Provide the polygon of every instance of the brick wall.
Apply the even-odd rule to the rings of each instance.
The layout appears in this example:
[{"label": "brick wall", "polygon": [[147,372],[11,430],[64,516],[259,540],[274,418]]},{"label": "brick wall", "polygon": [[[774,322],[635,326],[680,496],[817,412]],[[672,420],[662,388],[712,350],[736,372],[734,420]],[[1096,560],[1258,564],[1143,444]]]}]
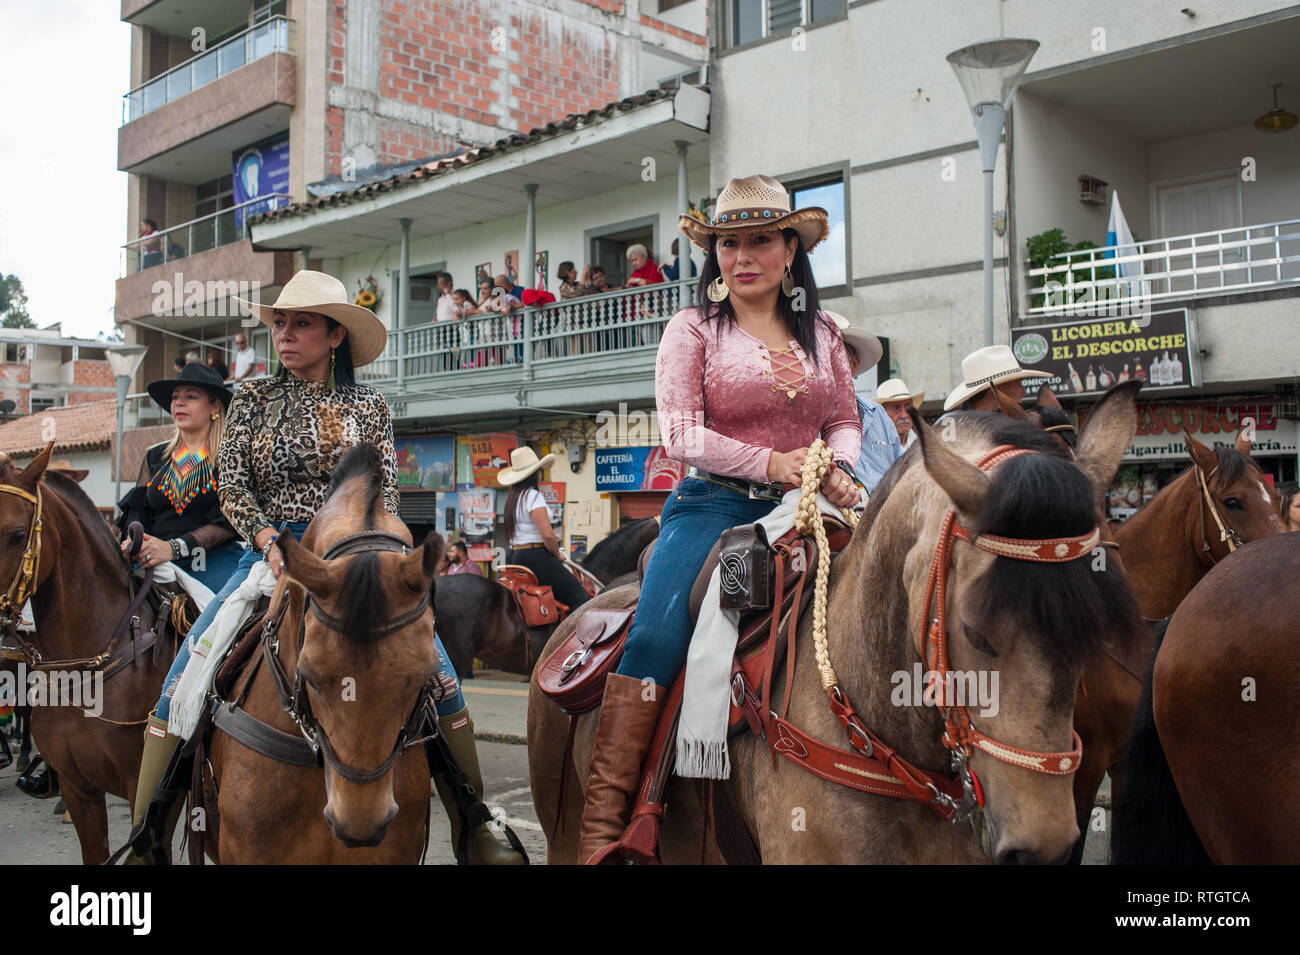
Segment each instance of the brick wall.
[{"label": "brick wall", "polygon": [[0,363],[0,400],[6,399],[15,401],[15,414],[30,414],[30,392],[31,372],[30,365],[24,361],[14,363]]},{"label": "brick wall", "polygon": [[[483,144],[618,100],[627,88],[623,73],[636,71],[638,63],[619,56],[624,37],[659,34],[695,41],[693,36],[645,15],[629,21],[623,0],[585,0],[567,13],[519,0],[506,0],[490,5],[474,0],[378,0],[368,34],[358,22],[350,35],[347,0],[331,0],[326,75],[330,87],[348,87],[349,97],[339,88],[326,111],[328,162],[332,174],[340,173],[342,157],[364,147],[382,164],[400,162],[453,150],[458,143]],[[373,123],[353,124],[349,110],[368,110],[365,100],[378,97]],[[355,55],[361,43],[378,42],[375,54]],[[365,142],[347,142],[363,126]],[[346,75],[349,68],[370,76]]]},{"label": "brick wall", "polygon": [[[111,369],[106,361],[92,360],[78,360],[73,363],[73,385],[84,385],[114,387],[115,383]],[[103,400],[106,396],[100,395],[99,400]]]}]

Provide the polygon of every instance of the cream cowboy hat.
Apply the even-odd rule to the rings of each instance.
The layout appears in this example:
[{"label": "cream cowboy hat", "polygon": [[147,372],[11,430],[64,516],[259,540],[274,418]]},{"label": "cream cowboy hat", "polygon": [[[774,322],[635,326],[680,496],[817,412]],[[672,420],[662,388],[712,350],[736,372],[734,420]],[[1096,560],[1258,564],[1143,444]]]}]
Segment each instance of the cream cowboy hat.
[{"label": "cream cowboy hat", "polygon": [[922,390],[913,394],[901,378],[892,378],[883,382],[877,387],[877,391],[874,401],[881,404],[892,402],[910,400],[913,406],[919,409],[923,403],[926,392]]},{"label": "cream cowboy hat", "polygon": [[809,252],[829,234],[828,215],[824,208],[810,207],[792,211],[789,194],[780,182],[768,176],[756,175],[730,180],[716,199],[713,218],[707,221],[686,214],[680,217],[678,226],[699,248],[709,251],[709,236],[727,233],[750,233],[792,228],[799,234],[805,252]]},{"label": "cream cowboy hat", "polygon": [[510,466],[499,471],[497,477],[498,484],[502,486],[510,486],[521,481],[536,471],[550,466],[556,459],[556,455],[548,454],[539,460],[535,452],[531,447],[525,446],[513,449],[510,456],[511,462]]},{"label": "cream cowboy hat", "polygon": [[868,331],[852,326],[842,315],[827,310],[823,310],[837,325],[846,344],[854,349],[859,359],[859,374],[873,368],[883,355],[883,346],[877,337]]},{"label": "cream cowboy hat", "polygon": [[275,303],[268,305],[255,303],[236,298],[235,300],[246,307],[264,324],[270,327],[273,323],[275,310],[293,310],[324,314],[345,327],[349,339],[354,367],[359,368],[372,362],[383,352],[387,337],[387,328],[369,309],[352,304],[343,283],[328,274],[309,270],[300,270],[292,276],[282,289]]},{"label": "cream cowboy hat", "polygon": [[972,397],[988,388],[990,384],[1025,379],[1045,377],[1042,371],[1026,371],[1019,366],[1009,346],[1005,345],[995,345],[981,348],[965,357],[962,363],[963,383],[946,397],[943,410],[949,411],[957,407]]}]

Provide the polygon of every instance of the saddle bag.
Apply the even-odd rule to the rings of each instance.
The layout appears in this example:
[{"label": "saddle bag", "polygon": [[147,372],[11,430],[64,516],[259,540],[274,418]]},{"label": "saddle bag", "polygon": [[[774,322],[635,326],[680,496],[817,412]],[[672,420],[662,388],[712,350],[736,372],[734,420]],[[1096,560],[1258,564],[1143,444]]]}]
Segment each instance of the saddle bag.
[{"label": "saddle bag", "polygon": [[616,667],[622,655],[629,625],[635,611],[635,605],[626,608],[609,610],[592,609],[581,612],[574,631],[539,665],[538,688],[569,715],[577,715],[590,710],[598,705],[602,697],[607,674]]},{"label": "saddle bag", "polygon": [[554,625],[562,618],[561,605],[556,601],[551,586],[540,584],[534,574],[529,568],[518,565],[506,565],[498,571],[498,581],[512,592],[527,627],[541,627]]},{"label": "saddle bag", "polygon": [[741,525],[726,530],[721,534],[718,564],[720,579],[719,603],[722,609],[741,611],[770,608],[772,604],[772,549],[768,542],[764,527],[759,523]]}]

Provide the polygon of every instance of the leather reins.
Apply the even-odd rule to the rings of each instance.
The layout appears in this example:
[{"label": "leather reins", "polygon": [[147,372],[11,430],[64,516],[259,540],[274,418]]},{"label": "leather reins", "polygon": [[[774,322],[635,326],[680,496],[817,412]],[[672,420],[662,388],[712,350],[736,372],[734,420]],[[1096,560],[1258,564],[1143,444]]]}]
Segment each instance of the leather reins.
[{"label": "leather reins", "polygon": [[38,483],[35,494],[14,485],[0,483],[0,492],[18,497],[34,505],[34,511],[29,527],[25,548],[14,576],[4,594],[0,596],[0,630],[13,635],[26,662],[34,666],[40,664],[42,659],[39,650],[22,636],[17,627],[22,608],[35,592],[34,578],[40,560],[43,523],[43,493]]},{"label": "leather reins", "polygon": [[1202,552],[1210,561],[1212,567],[1220,559],[1213,556],[1205,528],[1205,510],[1208,509],[1220,532],[1219,541],[1226,542],[1229,554],[1244,545],[1236,530],[1224,521],[1208,488],[1208,482],[1218,471],[1217,464],[1207,477],[1198,464],[1193,464],[1198,476],[1200,490],[1205,507],[1200,510],[1200,530],[1202,541]]},{"label": "leather reins", "polygon": [[[442,699],[444,691],[436,678],[423,685],[387,759],[378,767],[368,770],[358,769],[340,759],[311,708],[304,679],[296,667],[292,679],[279,660],[279,628],[289,604],[286,599],[279,614],[267,620],[261,639],[263,659],[267,666],[285,712],[292,718],[311,747],[335,773],[350,783],[361,784],[375,782],[386,775],[406,748],[424,742],[421,730],[427,721],[437,725],[433,704]],[[399,536],[384,532],[364,532],[344,537],[329,548],[322,559],[329,560],[365,553],[388,552],[409,553],[411,545]],[[309,609],[328,629],[343,633],[343,621],[325,612],[308,591],[298,629],[298,651],[300,655],[304,645],[306,616]],[[383,628],[372,632],[384,636],[410,625],[431,609],[427,590],[418,605],[411,610],[384,622]]]}]

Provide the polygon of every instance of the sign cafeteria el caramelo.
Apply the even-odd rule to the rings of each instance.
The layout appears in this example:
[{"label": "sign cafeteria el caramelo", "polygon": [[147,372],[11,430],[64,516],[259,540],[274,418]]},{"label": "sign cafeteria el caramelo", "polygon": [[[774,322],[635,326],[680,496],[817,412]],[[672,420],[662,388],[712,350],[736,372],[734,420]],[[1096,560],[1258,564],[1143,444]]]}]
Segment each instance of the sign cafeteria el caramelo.
[{"label": "sign cafeteria el caramelo", "polygon": [[[1137,377],[1148,381],[1148,391],[1160,388],[1187,388],[1196,386],[1197,361],[1191,315],[1185,308],[1153,313],[1145,318],[1106,317],[1056,324],[1011,329],[1011,347],[1021,367],[1042,373],[1045,381],[1057,395],[1089,395],[1102,393],[1115,384]],[[1026,380],[1027,391],[1043,382]]]}]

